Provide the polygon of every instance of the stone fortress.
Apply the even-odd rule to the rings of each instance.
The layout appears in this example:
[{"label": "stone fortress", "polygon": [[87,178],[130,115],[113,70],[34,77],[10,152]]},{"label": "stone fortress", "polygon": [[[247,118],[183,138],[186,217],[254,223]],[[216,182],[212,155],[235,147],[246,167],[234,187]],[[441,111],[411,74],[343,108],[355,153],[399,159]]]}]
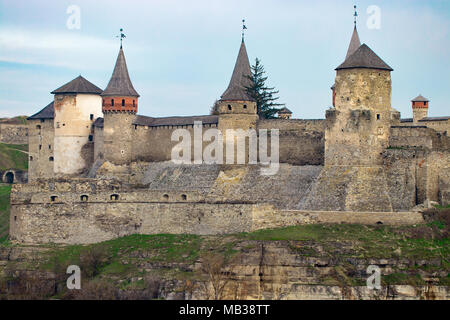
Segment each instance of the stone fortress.
[{"label": "stone fortress", "polygon": [[[139,96],[130,79],[122,45],[107,89],[102,90],[81,76],[53,91],[54,101],[29,119],[29,183],[12,186],[10,235],[13,241],[25,243],[93,243],[131,234],[180,233],[215,234],[252,231],[257,229],[318,222],[378,224],[413,224],[422,222],[422,215],[412,209],[418,205],[429,206],[433,201],[448,206],[450,199],[450,117],[432,118],[427,116],[429,101],[421,95],[412,101],[414,119],[401,119],[400,113],[391,106],[391,68],[366,45],[361,43],[355,26],[345,61],[336,68],[336,78],[332,90],[333,106],[326,111],[326,119],[314,120],[291,119],[292,113],[286,108],[280,111],[278,119],[268,120],[258,118],[255,100],[246,92],[251,71],[244,41],[241,45],[230,83],[218,103],[218,115],[160,118],[138,115]],[[204,164],[178,165],[170,161],[172,148],[178,143],[171,140],[172,133],[179,128],[190,130],[225,129],[279,129],[279,171],[274,175],[260,175],[260,165],[247,164],[241,165]],[[202,121],[202,128],[197,128],[197,121]]]}]

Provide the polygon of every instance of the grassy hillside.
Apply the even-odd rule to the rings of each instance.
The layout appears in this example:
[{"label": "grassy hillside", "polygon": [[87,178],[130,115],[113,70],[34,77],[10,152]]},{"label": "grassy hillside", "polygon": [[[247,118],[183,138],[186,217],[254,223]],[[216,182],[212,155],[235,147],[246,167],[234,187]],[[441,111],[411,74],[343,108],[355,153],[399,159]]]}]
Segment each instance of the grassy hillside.
[{"label": "grassy hillside", "polygon": [[27,170],[28,168],[28,156],[26,152],[28,151],[28,145],[18,145],[6,144],[0,143],[0,170],[14,169]]},{"label": "grassy hillside", "polygon": [[10,118],[0,118],[0,123],[13,124],[27,124],[27,116],[16,116],[18,117]]},{"label": "grassy hillside", "polygon": [[0,185],[0,243],[4,242],[7,238],[8,237],[9,225],[9,214],[10,200],[10,196],[11,186],[9,185]]}]

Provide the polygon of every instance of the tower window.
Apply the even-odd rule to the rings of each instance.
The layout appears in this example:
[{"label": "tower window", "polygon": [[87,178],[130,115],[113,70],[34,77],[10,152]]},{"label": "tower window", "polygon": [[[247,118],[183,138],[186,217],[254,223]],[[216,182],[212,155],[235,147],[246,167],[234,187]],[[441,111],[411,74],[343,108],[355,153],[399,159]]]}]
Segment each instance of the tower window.
[{"label": "tower window", "polygon": [[33,161],[33,157],[31,155],[29,159],[31,161]]},{"label": "tower window", "polygon": [[228,110],[231,111],[232,110],[232,106],[230,105],[228,105]]},{"label": "tower window", "polygon": [[247,109],[247,105],[243,105],[243,108],[246,109]]},{"label": "tower window", "polygon": [[111,106],[114,106],[114,99],[111,99]]},{"label": "tower window", "polygon": [[48,145],[48,149],[51,150],[51,145]]},{"label": "tower window", "polygon": [[49,157],[49,161],[52,162],[54,161],[54,157]]},{"label": "tower window", "polygon": [[82,195],[81,198],[82,203],[83,202],[87,202],[88,200],[88,196],[86,195]]},{"label": "tower window", "polygon": [[183,201],[186,201],[187,199],[187,195],[183,194],[182,193],[181,197]]},{"label": "tower window", "polygon": [[380,114],[377,114],[377,120],[380,120]]},{"label": "tower window", "polygon": [[122,107],[126,106],[125,105],[125,99],[122,99]]},{"label": "tower window", "polygon": [[50,198],[51,202],[56,202],[58,199],[58,197],[56,196],[51,196]]},{"label": "tower window", "polygon": [[43,149],[42,148],[42,145],[39,145],[39,150]]},{"label": "tower window", "polygon": [[169,195],[168,194],[164,194],[163,197],[164,200],[167,201],[169,200]]},{"label": "tower window", "polygon": [[133,107],[135,107],[135,100],[133,100]]},{"label": "tower window", "polygon": [[37,125],[36,128],[40,130],[41,129],[41,125]]},{"label": "tower window", "polygon": [[93,141],[93,136],[91,135],[90,134],[88,138],[90,143],[91,142]]},{"label": "tower window", "polygon": [[92,121],[94,119],[94,115],[92,114],[90,114],[90,120]]},{"label": "tower window", "polygon": [[119,195],[118,194],[114,194],[110,196],[110,200],[114,201],[118,201],[119,199]]}]

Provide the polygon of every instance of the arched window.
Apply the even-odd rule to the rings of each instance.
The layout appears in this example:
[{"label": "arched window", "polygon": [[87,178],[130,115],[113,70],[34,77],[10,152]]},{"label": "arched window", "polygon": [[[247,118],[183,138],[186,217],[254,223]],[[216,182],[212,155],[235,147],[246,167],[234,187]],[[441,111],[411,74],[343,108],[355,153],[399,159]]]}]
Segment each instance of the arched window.
[{"label": "arched window", "polygon": [[87,202],[88,200],[88,196],[86,195],[82,195],[81,198],[82,203],[83,202]]},{"label": "arched window", "polygon": [[114,106],[114,99],[111,99],[111,106]]},{"label": "arched window", "polygon": [[122,99],[122,107],[126,106],[125,105],[125,99]]},{"label": "arched window", "polygon": [[228,105],[228,110],[231,111],[232,110],[232,106],[230,105]]},{"label": "arched window", "polygon": [[49,157],[49,161],[52,162],[54,161],[54,157]]},{"label": "arched window", "polygon": [[187,199],[187,195],[183,194],[182,193],[181,197],[183,201],[186,201]]},{"label": "arched window", "polygon": [[30,156],[30,161],[33,161],[33,156]]},{"label": "arched window", "polygon": [[91,143],[93,140],[93,136],[91,135],[89,135],[88,139]]},{"label": "arched window", "polygon": [[247,109],[247,105],[244,104],[243,107],[245,109]]},{"label": "arched window", "polygon": [[169,195],[168,194],[164,194],[163,199],[166,201],[170,200],[169,199]]},{"label": "arched window", "polygon": [[56,202],[58,199],[58,197],[56,196],[51,196],[50,198],[51,202]]},{"label": "arched window", "polygon": [[114,201],[118,201],[119,199],[119,195],[118,194],[114,194],[110,196],[110,200]]},{"label": "arched window", "polygon": [[41,125],[37,125],[36,128],[40,130],[41,129]]}]

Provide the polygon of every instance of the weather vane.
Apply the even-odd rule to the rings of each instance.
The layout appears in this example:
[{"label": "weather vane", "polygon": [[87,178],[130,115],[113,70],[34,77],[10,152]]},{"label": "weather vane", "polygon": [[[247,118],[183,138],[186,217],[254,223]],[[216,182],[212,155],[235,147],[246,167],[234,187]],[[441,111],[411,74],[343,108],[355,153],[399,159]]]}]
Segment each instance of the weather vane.
[{"label": "weather vane", "polygon": [[356,28],[358,14],[357,11],[357,7],[358,6],[354,5],[354,11],[355,9],[354,18],[354,22]]},{"label": "weather vane", "polygon": [[122,42],[125,37],[126,39],[126,35],[123,33],[123,29],[121,27],[120,31],[120,35],[118,36],[116,36],[116,38],[120,38],[120,44],[121,44],[120,48],[122,48]]},{"label": "weather vane", "polygon": [[244,41],[245,31],[247,28],[245,24],[245,19],[243,19],[242,22],[243,26],[242,24],[242,41]]}]

